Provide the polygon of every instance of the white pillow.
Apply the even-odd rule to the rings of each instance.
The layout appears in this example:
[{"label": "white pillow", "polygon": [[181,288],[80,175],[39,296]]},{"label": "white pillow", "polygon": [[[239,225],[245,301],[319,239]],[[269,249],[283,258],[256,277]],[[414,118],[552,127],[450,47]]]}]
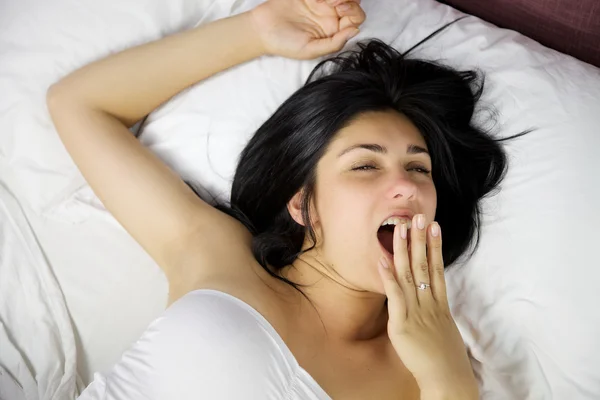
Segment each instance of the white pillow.
[{"label": "white pillow", "polygon": [[79,220],[89,212],[77,207],[70,212],[61,208],[70,204],[64,200],[85,184],[55,132],[46,109],[46,91],[50,85],[80,66],[119,50],[164,36],[175,31],[192,27],[196,23],[223,17],[236,11],[236,0],[101,0],[20,0],[2,2],[0,9],[0,131],[0,161],[13,170],[17,176],[11,188],[21,200],[37,212],[44,212],[50,216],[61,210],[63,220]]},{"label": "white pillow", "polygon": [[[600,314],[596,312],[600,274],[590,251],[600,238],[594,226],[600,226],[600,218],[594,207],[600,203],[600,191],[596,174],[600,169],[600,160],[592,151],[600,147],[600,70],[546,48],[516,33],[499,29],[474,17],[460,21],[417,51],[416,55],[445,62],[459,68],[478,68],[487,73],[488,85],[482,104],[495,106],[500,113],[500,135],[506,136],[534,127],[532,134],[508,144],[510,170],[500,194],[484,202],[485,216],[480,249],[471,261],[448,274],[453,311],[472,355],[485,399],[600,398]],[[222,200],[228,197],[238,155],[257,127],[296,89],[302,84],[317,61],[294,61],[273,57],[264,57],[215,76],[186,91],[158,110],[148,120],[140,139],[183,176],[194,179]],[[431,0],[362,1],[368,18],[357,40],[376,36],[400,49],[406,49],[445,23],[455,20],[463,14]],[[247,8],[259,1],[245,1]]]}]

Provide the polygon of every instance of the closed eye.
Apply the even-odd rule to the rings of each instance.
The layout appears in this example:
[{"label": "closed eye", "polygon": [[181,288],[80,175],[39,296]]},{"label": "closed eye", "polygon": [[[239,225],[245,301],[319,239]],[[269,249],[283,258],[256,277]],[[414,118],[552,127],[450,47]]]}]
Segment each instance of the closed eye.
[{"label": "closed eye", "polygon": [[[378,169],[377,168],[376,166],[367,164],[368,165],[360,165],[352,168],[352,171],[366,171]],[[428,169],[424,167],[414,167],[409,169],[409,171],[415,171],[419,173],[425,174],[429,174],[431,171]]]},{"label": "closed eye", "polygon": [[420,173],[427,174],[429,174],[431,171],[428,169],[424,167],[415,167],[410,169],[410,170],[414,170]]},{"label": "closed eye", "polygon": [[365,171],[377,169],[374,165],[361,165],[352,168],[353,171]]}]

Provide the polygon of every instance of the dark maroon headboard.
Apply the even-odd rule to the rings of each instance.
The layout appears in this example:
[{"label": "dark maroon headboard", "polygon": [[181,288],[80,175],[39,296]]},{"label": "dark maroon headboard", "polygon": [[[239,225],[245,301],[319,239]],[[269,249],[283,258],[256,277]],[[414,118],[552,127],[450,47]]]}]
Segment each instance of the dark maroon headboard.
[{"label": "dark maroon headboard", "polygon": [[501,27],[515,30],[549,47],[600,67],[600,0],[439,0],[466,13],[474,15]]}]

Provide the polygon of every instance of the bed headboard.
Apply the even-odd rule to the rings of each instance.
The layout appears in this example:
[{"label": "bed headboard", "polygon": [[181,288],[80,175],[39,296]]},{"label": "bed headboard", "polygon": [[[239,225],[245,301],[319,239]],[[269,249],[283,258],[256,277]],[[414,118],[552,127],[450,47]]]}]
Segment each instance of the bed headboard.
[{"label": "bed headboard", "polygon": [[517,31],[549,47],[600,67],[600,0],[488,0],[484,1],[476,0],[440,0],[440,2],[450,5],[466,13],[477,16],[496,25]]}]

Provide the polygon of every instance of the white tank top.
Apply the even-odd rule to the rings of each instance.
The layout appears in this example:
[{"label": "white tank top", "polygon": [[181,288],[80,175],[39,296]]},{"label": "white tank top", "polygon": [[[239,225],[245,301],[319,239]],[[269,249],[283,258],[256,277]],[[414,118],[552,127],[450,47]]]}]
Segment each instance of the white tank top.
[{"label": "white tank top", "polygon": [[125,353],[120,361],[106,374],[95,374],[94,380],[80,396],[79,400],[168,400],[198,400],[202,399],[219,400],[322,400],[331,398],[300,365],[272,325],[258,312],[248,304],[226,293],[204,289],[190,292],[169,307],[164,314],[152,323],[137,342]]}]

